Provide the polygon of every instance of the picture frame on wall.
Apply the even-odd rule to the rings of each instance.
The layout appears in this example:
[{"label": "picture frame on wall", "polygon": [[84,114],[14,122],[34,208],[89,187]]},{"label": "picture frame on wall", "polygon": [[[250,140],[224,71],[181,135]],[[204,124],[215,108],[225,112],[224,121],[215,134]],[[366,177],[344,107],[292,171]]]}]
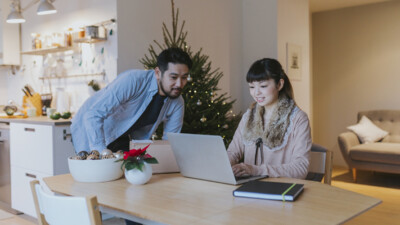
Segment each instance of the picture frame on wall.
[{"label": "picture frame on wall", "polygon": [[287,62],[286,67],[287,65],[286,71],[288,76],[290,80],[301,80],[302,76],[302,63],[301,46],[299,45],[294,44],[290,43],[287,43]]}]

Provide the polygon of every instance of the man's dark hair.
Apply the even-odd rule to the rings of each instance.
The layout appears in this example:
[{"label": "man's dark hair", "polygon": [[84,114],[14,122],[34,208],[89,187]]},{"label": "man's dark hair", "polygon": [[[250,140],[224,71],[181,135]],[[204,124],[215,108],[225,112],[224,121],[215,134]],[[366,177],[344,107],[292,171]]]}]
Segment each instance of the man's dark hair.
[{"label": "man's dark hair", "polygon": [[192,61],[189,56],[186,52],[179,48],[169,48],[164,50],[158,55],[157,60],[157,66],[163,74],[167,69],[168,71],[168,63],[179,64],[185,64],[189,69],[190,70],[192,66]]}]

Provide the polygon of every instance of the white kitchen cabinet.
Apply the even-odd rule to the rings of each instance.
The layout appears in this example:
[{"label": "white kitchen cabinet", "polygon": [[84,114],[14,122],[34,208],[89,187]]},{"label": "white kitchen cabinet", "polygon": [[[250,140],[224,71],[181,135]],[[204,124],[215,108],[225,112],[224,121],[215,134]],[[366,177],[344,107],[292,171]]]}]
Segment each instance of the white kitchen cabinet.
[{"label": "white kitchen cabinet", "polygon": [[[40,173],[40,172],[30,170],[15,166],[11,166],[11,195],[11,204],[12,208],[31,216],[37,218],[37,217],[34,205],[33,198],[30,186],[30,182],[33,180],[39,180],[40,184],[44,184],[42,178],[51,176],[51,174]],[[46,185],[41,185],[44,186]]]},{"label": "white kitchen cabinet", "polygon": [[[48,125],[24,123],[10,123],[10,153],[11,175],[11,204],[12,208],[32,216],[36,218],[36,215],[29,183],[32,180],[36,179],[40,180],[44,177],[67,173],[69,173],[67,158],[75,154],[71,139],[67,134],[70,134],[70,130],[69,125]],[[43,182],[40,183],[45,186]]]}]

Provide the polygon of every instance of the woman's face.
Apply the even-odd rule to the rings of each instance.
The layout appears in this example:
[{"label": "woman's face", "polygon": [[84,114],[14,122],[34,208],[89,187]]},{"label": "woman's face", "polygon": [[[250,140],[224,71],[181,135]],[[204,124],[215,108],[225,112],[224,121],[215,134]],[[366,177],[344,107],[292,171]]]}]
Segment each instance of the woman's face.
[{"label": "woman's face", "polygon": [[263,106],[267,106],[271,105],[277,101],[278,100],[279,92],[282,88],[284,83],[284,79],[280,79],[279,83],[277,85],[273,79],[267,79],[269,80],[257,81],[256,81],[249,83],[250,94],[257,103],[258,105]]}]

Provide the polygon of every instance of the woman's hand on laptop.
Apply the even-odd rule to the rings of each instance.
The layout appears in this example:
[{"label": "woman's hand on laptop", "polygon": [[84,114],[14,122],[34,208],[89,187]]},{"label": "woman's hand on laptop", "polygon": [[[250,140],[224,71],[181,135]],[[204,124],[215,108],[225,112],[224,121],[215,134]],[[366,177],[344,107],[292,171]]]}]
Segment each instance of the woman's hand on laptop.
[{"label": "woman's hand on laptop", "polygon": [[250,165],[245,164],[243,163],[239,163],[241,164],[236,164],[232,166],[233,174],[234,172],[235,177],[252,176],[254,175],[254,171],[252,166]]}]

